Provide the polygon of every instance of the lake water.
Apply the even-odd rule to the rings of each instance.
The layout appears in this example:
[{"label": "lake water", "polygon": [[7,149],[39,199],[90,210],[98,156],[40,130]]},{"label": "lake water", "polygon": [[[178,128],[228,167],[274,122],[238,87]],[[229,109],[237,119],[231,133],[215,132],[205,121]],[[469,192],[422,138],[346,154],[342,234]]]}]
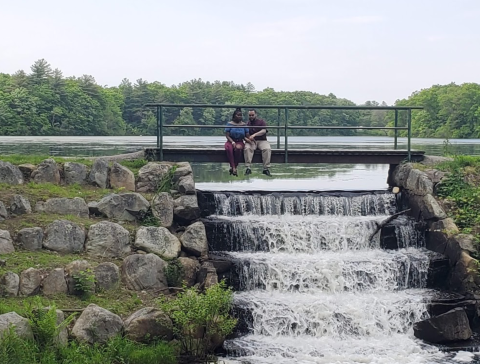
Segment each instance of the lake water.
[{"label": "lake water", "polygon": [[[316,165],[300,164],[277,164],[272,166],[272,179],[261,174],[262,169],[261,165],[254,165],[252,176],[244,176],[242,165],[239,169],[240,173],[239,177],[229,176],[227,163],[194,163],[193,166],[197,188],[211,190],[288,190],[295,191],[318,190],[377,190],[387,188],[386,182],[388,165],[354,164],[320,164]],[[156,147],[156,136],[124,137],[2,137],[0,139],[0,155],[11,154],[42,154],[56,156],[102,156],[133,152],[149,147]],[[393,138],[387,137],[289,137],[289,148],[344,149],[393,149]],[[422,150],[431,155],[442,155],[445,150],[461,154],[480,155],[480,139],[450,139],[447,144],[443,139],[412,139],[412,149]],[[163,138],[165,147],[222,147],[225,141],[225,137],[195,137],[172,136]],[[406,149],[406,138],[399,138],[398,149]],[[276,137],[269,139],[274,149],[276,146]],[[283,142],[279,145],[283,149]]]}]

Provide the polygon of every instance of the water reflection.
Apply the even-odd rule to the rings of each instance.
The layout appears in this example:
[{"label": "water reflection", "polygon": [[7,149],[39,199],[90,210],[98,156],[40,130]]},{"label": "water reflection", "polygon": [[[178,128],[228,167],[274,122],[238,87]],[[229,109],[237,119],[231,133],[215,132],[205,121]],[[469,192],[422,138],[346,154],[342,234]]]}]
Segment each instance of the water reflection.
[{"label": "water reflection", "polygon": [[[370,190],[386,188],[387,165],[321,164],[317,165],[297,164],[278,164],[272,166],[273,177],[269,178],[261,174],[261,165],[255,165],[252,176],[244,177],[241,165],[239,177],[229,176],[227,164],[198,163],[193,165],[197,188],[214,190]],[[129,137],[9,137],[0,138],[0,154],[40,154],[56,156],[102,156],[134,152],[144,148],[156,146],[156,137],[149,136]],[[387,137],[288,137],[289,148],[336,149],[393,149],[393,138]],[[423,150],[432,155],[442,155],[445,149],[459,154],[480,155],[480,139],[452,139],[446,144],[442,139],[412,139],[412,149]],[[199,147],[223,147],[225,137],[183,136],[172,136],[163,138],[165,147],[187,148],[192,146]],[[406,138],[400,138],[398,144],[399,149],[406,149]],[[270,137],[272,147],[276,148],[277,137]],[[283,149],[283,139],[279,145]]]}]

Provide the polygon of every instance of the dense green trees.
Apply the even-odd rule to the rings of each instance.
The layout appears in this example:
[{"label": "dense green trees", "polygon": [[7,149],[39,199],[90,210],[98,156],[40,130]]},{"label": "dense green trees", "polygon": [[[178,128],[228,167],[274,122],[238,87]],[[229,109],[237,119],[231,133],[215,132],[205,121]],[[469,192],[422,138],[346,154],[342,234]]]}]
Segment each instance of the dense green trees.
[{"label": "dense green trees", "polygon": [[[251,83],[244,85],[227,82],[207,82],[197,79],[169,87],[158,82],[150,82],[140,79],[133,83],[125,78],[118,87],[103,87],[97,84],[92,76],[71,77],[65,78],[60,70],[51,68],[47,61],[40,59],[33,64],[29,73],[19,71],[12,75],[0,73],[0,135],[155,135],[156,129],[155,110],[144,108],[144,104],[152,102],[199,104],[302,105],[331,105],[346,106],[355,104],[347,99],[337,98],[334,94],[324,95],[305,91],[279,92],[269,88],[257,92]],[[465,138],[480,137],[480,85],[472,84],[436,86],[412,94],[408,99],[398,100],[396,105],[422,105],[426,110],[412,112],[412,135],[420,137],[452,137]],[[391,126],[394,122],[394,113],[382,110],[362,111],[336,110],[289,110],[289,124],[295,126]],[[165,123],[171,125],[222,125],[231,118],[232,109],[195,108],[166,108],[164,114]],[[387,135],[387,131],[315,130],[294,130],[295,135]],[[207,129],[167,128],[164,135],[221,135],[222,129]],[[261,117],[267,120],[270,125],[275,125],[277,120],[277,110],[259,109]],[[399,113],[399,125],[405,125],[406,113]],[[366,101],[365,106],[384,106],[375,101]],[[282,110],[280,117],[283,124],[284,115]]]}]

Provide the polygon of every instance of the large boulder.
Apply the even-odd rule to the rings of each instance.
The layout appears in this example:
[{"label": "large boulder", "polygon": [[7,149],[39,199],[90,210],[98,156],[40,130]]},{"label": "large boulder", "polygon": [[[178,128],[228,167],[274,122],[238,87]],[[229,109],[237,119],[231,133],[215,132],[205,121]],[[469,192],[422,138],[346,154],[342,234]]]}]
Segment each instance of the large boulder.
[{"label": "large boulder", "polygon": [[10,205],[10,213],[14,215],[19,215],[28,214],[32,212],[32,209],[29,200],[22,196],[23,195],[16,194],[12,197]]},{"label": "large boulder", "polygon": [[89,176],[89,182],[92,184],[104,189],[108,187],[109,183],[108,179],[109,173],[109,167],[108,163],[105,159],[99,158],[94,160]]},{"label": "large boulder", "polygon": [[118,287],[120,279],[120,271],[119,267],[115,264],[110,262],[105,262],[98,265],[94,270],[96,286],[98,290],[102,290],[104,291],[116,288]]},{"label": "large boulder", "polygon": [[423,197],[423,202],[422,215],[425,220],[438,220],[445,219],[447,216],[443,209],[442,208],[436,200],[431,194],[428,194]]},{"label": "large boulder", "polygon": [[22,174],[24,179],[24,183],[26,183],[30,181],[32,177],[32,173],[37,169],[37,166],[29,163],[24,163],[26,164],[22,164],[18,165],[18,167]]},{"label": "large boulder", "polygon": [[20,281],[20,277],[15,273],[11,272],[6,272],[0,279],[0,297],[14,297],[18,296],[19,290]]},{"label": "large boulder", "polygon": [[39,164],[36,170],[32,173],[32,177],[35,183],[47,183],[60,184],[60,173],[57,166],[56,162],[52,159],[46,159]]},{"label": "large boulder", "polygon": [[62,268],[54,268],[44,279],[42,285],[43,286],[42,291],[44,295],[53,295],[61,293],[67,293],[68,289],[66,280],[65,275],[65,270]]},{"label": "large boulder", "polygon": [[161,310],[151,307],[145,307],[134,313],[125,320],[125,333],[128,338],[134,341],[147,343],[159,340],[169,341],[173,339],[172,323],[169,317]]},{"label": "large boulder", "polygon": [[201,256],[206,256],[208,252],[208,243],[206,233],[205,225],[201,222],[197,222],[187,227],[185,231],[180,238],[183,248],[186,252],[198,257]]},{"label": "large boulder", "polygon": [[202,264],[202,265],[197,276],[197,281],[200,285],[201,290],[202,289],[206,289],[218,283],[218,276],[215,268],[212,262],[207,261]]},{"label": "large boulder", "polygon": [[12,239],[9,232],[5,230],[0,230],[0,254],[6,254],[13,253],[15,250]]},{"label": "large boulder", "polygon": [[196,195],[184,195],[174,200],[174,217],[180,221],[187,223],[197,219],[200,217],[200,210],[197,199]]},{"label": "large boulder", "polygon": [[110,186],[113,188],[122,188],[128,191],[135,191],[135,177],[132,171],[125,167],[115,162],[112,167],[110,173]]},{"label": "large boulder", "polygon": [[154,196],[152,203],[152,212],[154,216],[158,221],[159,225],[163,227],[168,227],[172,226],[174,214],[174,205],[173,200],[171,196],[168,192],[162,192]]},{"label": "large boulder", "polygon": [[199,262],[195,259],[190,258],[186,257],[180,257],[178,259],[181,264],[183,268],[183,272],[182,277],[184,283],[189,287],[190,287],[194,286],[197,280],[197,276],[199,272],[200,268],[200,266]]},{"label": "large boulder", "polygon": [[96,343],[105,343],[110,339],[121,333],[124,327],[123,322],[119,316],[109,311],[94,304],[89,304],[84,310],[76,322],[71,333],[73,337],[82,342],[86,342],[91,344]]},{"label": "large boulder", "polygon": [[0,183],[4,183],[17,185],[25,183],[24,182],[24,180],[23,175],[18,167],[11,164],[12,163],[0,161]]},{"label": "large boulder", "polygon": [[424,196],[428,194],[433,194],[433,183],[425,172],[416,169],[412,169],[408,175],[408,177],[406,181],[405,186],[411,194],[417,195]]},{"label": "large boulder", "polygon": [[[57,309],[56,312],[56,323],[58,330],[59,330],[57,335],[53,340],[53,344],[57,347],[63,347],[67,345],[68,343],[68,330],[66,326],[65,325],[65,316],[63,312],[63,311]],[[47,311],[50,308],[46,308]]]},{"label": "large boulder", "polygon": [[467,314],[463,308],[457,308],[432,318],[418,322],[414,324],[414,334],[416,337],[431,343],[446,343],[467,340],[472,336],[472,331],[469,325]]},{"label": "large boulder", "polygon": [[158,189],[163,179],[167,177],[171,168],[171,165],[163,163],[154,162],[150,162],[139,170],[136,187],[136,192],[157,192]]},{"label": "large boulder", "polygon": [[[3,202],[1,200],[0,202],[0,221],[2,221],[8,218],[8,213],[6,208]],[[172,211],[173,213],[173,209],[172,207]]]},{"label": "large boulder", "polygon": [[164,271],[167,263],[155,254],[134,254],[125,258],[122,267],[122,279],[126,286],[130,289],[139,291],[144,290],[149,290],[157,292],[168,290],[167,280]]},{"label": "large boulder", "polygon": [[42,228],[38,227],[32,228],[25,228],[20,230],[17,235],[16,241],[19,247],[22,249],[30,251],[34,251],[42,249],[42,245],[44,234]]},{"label": "large boulder", "polygon": [[150,206],[149,202],[139,193],[126,193],[122,194],[110,194],[101,199],[96,206],[97,211],[108,218],[123,221],[134,221],[138,218],[143,217],[148,210]]},{"label": "large boulder", "polygon": [[42,281],[42,275],[40,270],[33,268],[29,268],[20,273],[20,282],[19,291],[20,295],[25,296],[30,296],[38,294],[40,292],[40,288]]},{"label": "large boulder", "polygon": [[13,330],[18,337],[24,339],[29,340],[33,340],[34,336],[33,337],[33,332],[28,319],[22,317],[15,312],[11,312],[0,315],[0,339],[9,331],[12,326]]},{"label": "large boulder", "polygon": [[83,164],[72,162],[66,162],[64,165],[64,176],[66,185],[77,184],[82,185],[86,183],[87,179],[87,167]]},{"label": "large boulder", "polygon": [[153,253],[167,259],[177,258],[181,250],[181,244],[177,237],[170,233],[167,228],[159,227],[141,227],[137,230],[135,242],[135,247],[145,251],[149,253]]},{"label": "large boulder", "polygon": [[180,178],[190,175],[194,174],[193,173],[191,166],[188,162],[182,162],[177,164],[177,167],[173,173],[172,180],[173,184],[178,184]]},{"label": "large boulder", "polygon": [[83,251],[84,247],[86,234],[84,228],[68,220],[55,220],[54,222],[48,225],[45,231],[45,237],[43,243],[44,248],[62,253],[78,253]]},{"label": "large boulder", "polygon": [[107,221],[103,221],[91,226],[88,232],[87,240],[85,246],[86,252],[90,255],[107,258],[117,258],[122,257],[130,253],[130,239],[128,230],[127,230],[118,224]]},{"label": "large boulder", "polygon": [[35,208],[37,212],[43,212],[53,214],[79,216],[77,217],[88,218],[89,216],[89,209],[84,199],[79,197],[76,197],[72,199],[66,198],[53,198],[49,199],[45,202],[38,202]]},{"label": "large boulder", "polygon": [[195,185],[193,177],[191,174],[180,178],[178,182],[178,191],[182,194],[191,195],[195,195],[196,191],[195,189]]}]

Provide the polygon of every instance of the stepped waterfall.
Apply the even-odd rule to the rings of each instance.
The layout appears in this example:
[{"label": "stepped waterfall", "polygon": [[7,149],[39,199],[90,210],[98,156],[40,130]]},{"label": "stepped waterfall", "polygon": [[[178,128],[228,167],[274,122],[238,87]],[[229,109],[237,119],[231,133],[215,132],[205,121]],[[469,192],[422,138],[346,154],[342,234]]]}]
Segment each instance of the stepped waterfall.
[{"label": "stepped waterfall", "polygon": [[235,288],[234,311],[239,320],[238,333],[224,344],[228,361],[247,364],[324,363],[456,363],[460,354],[447,354],[432,346],[425,344],[413,336],[413,323],[428,317],[427,305],[434,291],[427,288],[430,258],[433,253],[425,249],[421,230],[416,228],[416,222],[405,216],[400,216],[392,222],[397,244],[396,249],[385,249],[382,245],[379,223],[398,211],[395,195],[387,192],[323,194],[311,193],[295,194],[291,193],[251,194],[227,192],[209,192],[208,213],[204,220],[212,254],[232,262],[232,268],[225,276],[229,284]]}]

